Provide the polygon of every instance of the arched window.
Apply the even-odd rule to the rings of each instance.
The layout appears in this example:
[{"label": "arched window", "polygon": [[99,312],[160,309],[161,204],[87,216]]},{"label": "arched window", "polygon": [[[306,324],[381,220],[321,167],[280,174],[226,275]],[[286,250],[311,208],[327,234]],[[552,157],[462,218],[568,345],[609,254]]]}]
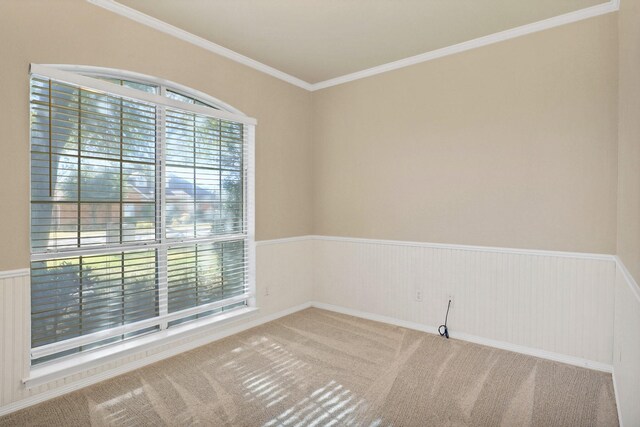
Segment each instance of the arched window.
[{"label": "arched window", "polygon": [[73,66],[31,66],[31,209],[32,363],[39,363],[173,328],[185,322],[243,308],[251,302],[253,253],[253,140],[255,121],[213,97],[168,81],[119,70]]}]

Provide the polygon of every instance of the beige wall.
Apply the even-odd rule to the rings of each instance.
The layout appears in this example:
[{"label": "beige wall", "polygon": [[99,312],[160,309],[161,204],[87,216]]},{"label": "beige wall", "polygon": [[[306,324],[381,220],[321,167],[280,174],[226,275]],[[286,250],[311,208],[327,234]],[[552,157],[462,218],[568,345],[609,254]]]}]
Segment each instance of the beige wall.
[{"label": "beige wall", "polygon": [[29,260],[29,86],[28,63],[68,63],[118,68],[161,77],[200,90],[232,105],[258,120],[256,146],[256,231],[258,240],[309,234],[312,230],[311,165],[311,93],[89,4],[83,0],[17,0],[0,2],[0,92],[4,96],[0,108],[0,204],[0,271],[27,267]]},{"label": "beige wall", "polygon": [[619,161],[618,244],[617,253],[638,283],[640,283],[640,0],[622,0],[619,15],[619,46],[620,66],[619,73]]},{"label": "beige wall", "polygon": [[315,234],[603,253],[615,253],[617,156],[617,15],[610,14],[323,90],[314,93],[314,144]]},{"label": "beige wall", "polygon": [[[28,63],[69,63],[120,68],[166,78],[211,94],[257,118],[256,222],[258,240],[308,234],[316,234],[589,252],[614,253],[616,245],[617,115],[617,16],[611,14],[312,93],[310,93],[91,5],[82,0],[0,2],[0,89],[8,101],[0,104],[0,178],[11,185],[1,186],[0,235],[0,271],[28,266],[29,173],[28,130]],[[625,221],[625,201],[621,203],[620,252],[640,256],[640,232],[636,221]],[[629,227],[635,227],[635,247],[625,239]],[[637,198],[628,216],[637,218],[639,203]],[[637,196],[637,186],[626,191]]]}]

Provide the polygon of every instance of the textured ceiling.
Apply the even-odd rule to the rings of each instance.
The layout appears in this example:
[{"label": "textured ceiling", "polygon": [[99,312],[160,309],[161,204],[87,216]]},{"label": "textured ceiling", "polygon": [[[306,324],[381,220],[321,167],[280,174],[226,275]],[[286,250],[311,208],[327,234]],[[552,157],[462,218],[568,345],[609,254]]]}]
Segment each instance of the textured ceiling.
[{"label": "textured ceiling", "polygon": [[602,3],[602,0],[180,0],[117,0],[122,4],[258,61],[310,83],[319,82],[516,27]]}]

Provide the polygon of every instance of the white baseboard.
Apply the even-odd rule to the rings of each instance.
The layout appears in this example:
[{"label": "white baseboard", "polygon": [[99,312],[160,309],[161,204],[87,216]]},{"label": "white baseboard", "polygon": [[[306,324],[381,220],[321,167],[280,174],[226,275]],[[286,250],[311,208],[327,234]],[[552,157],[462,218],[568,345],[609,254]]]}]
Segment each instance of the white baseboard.
[{"label": "white baseboard", "polygon": [[57,388],[34,395],[0,408],[0,417],[21,409],[61,396],[88,386],[117,376],[145,366],[213,342],[258,326],[310,307],[312,303],[305,303],[234,326],[207,336],[150,356],[124,364],[113,369],[93,375]]},{"label": "white baseboard", "polygon": [[528,347],[491,339],[463,333],[455,333],[450,333],[452,338],[458,339],[478,344],[492,347],[549,360],[576,366],[608,373],[612,373],[613,369],[612,365],[604,363],[567,355],[551,352],[540,349]]},{"label": "white baseboard", "polygon": [[[131,371],[224,338],[261,325],[296,312],[312,307],[349,315],[437,335],[437,327],[361,311],[319,302],[309,302],[274,313],[213,334],[147,357],[127,363],[118,367],[36,395],[18,401],[0,408],[0,416],[46,401]],[[528,355],[595,370],[611,373],[613,371],[610,365],[546,351],[517,345],[462,333],[453,332],[452,338]],[[613,374],[614,391],[618,402],[618,394],[614,375]],[[621,423],[620,412],[618,415]]]},{"label": "white baseboard", "polygon": [[415,322],[403,320],[387,316],[357,310],[335,305],[315,301],[310,303],[312,307],[335,312],[365,319],[393,325],[409,329],[416,330],[433,334],[437,334],[438,332],[436,327],[430,326]]},{"label": "white baseboard", "polygon": [[[215,331],[205,338],[198,338],[184,345],[137,360],[127,363],[105,372],[78,380],[54,389],[46,391],[0,407],[0,416],[47,400],[62,395],[175,355],[251,328],[312,306],[358,317],[434,334],[437,334],[437,328],[433,326],[317,302],[309,302],[263,317],[257,317],[237,325]],[[624,274],[631,289],[639,300],[640,290],[622,264],[620,260],[610,255],[554,252],[550,251],[535,251],[515,249],[479,247],[459,245],[450,245],[416,242],[404,242],[384,240],[359,239],[325,236],[296,236],[296,237],[257,242],[258,246],[272,245],[302,241],[324,241],[328,240],[344,242],[408,246],[490,252],[503,252],[519,254],[593,259],[616,262]],[[454,331],[450,332],[453,338],[568,364],[611,373],[614,369],[608,364],[500,341]],[[0,273],[1,278],[28,276],[29,269],[20,269]],[[618,393],[616,389],[616,399],[618,402]]]},{"label": "white baseboard", "polygon": [[[612,366],[607,364],[576,357],[550,352],[544,350],[522,346],[510,343],[458,332],[450,332],[451,338],[514,352],[527,355],[585,368],[610,373],[614,372]],[[437,327],[375,314],[319,302],[313,302],[310,304],[314,307],[362,318],[429,333],[434,334],[438,334]]]}]

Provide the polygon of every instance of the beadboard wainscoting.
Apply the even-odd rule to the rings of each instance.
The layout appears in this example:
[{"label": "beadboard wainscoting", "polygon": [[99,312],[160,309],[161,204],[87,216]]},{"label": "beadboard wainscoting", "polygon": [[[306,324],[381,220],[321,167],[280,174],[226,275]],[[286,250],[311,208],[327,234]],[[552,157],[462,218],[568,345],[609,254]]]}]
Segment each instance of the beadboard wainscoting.
[{"label": "beadboard wainscoting", "polygon": [[28,269],[0,273],[0,379],[0,416],[148,364],[255,326],[310,306],[312,278],[312,256],[313,242],[308,237],[258,242],[256,250],[256,304],[259,310],[222,324],[215,324],[198,328],[168,343],[164,342],[90,368],[29,388],[22,383],[29,376],[30,306],[30,282]]},{"label": "beadboard wainscoting", "polygon": [[616,275],[615,296],[615,319],[613,363],[613,377],[620,424],[627,426],[640,426],[640,405],[638,405],[638,396],[640,396],[640,288],[622,262],[618,259],[618,266]]},{"label": "beadboard wainscoting", "polygon": [[232,334],[313,305],[318,307],[434,333],[443,322],[449,298],[453,300],[448,320],[451,337],[605,371],[615,368],[614,381],[624,420],[636,420],[638,410],[633,401],[638,392],[640,349],[637,333],[640,321],[640,303],[628,282],[630,278],[613,256],[605,255],[494,248],[319,236],[303,236],[257,243],[256,302],[258,311],[230,322],[201,328],[168,344],[163,343],[82,371],[28,388],[22,383],[29,375],[29,270],[0,273],[0,377],[0,415],[34,404]]},{"label": "beadboard wainscoting", "polygon": [[451,337],[610,372],[612,363],[614,304],[614,288],[616,276],[616,264],[613,256],[603,255],[446,245],[315,236],[313,305],[432,332],[444,322],[448,299],[453,298],[447,324]]},{"label": "beadboard wainscoting", "polygon": [[24,397],[23,391],[22,380],[26,373],[27,362],[29,357],[30,341],[29,319],[30,313],[30,284],[29,271],[25,269],[3,272],[0,276],[0,376],[0,415],[3,414],[5,406]]}]

